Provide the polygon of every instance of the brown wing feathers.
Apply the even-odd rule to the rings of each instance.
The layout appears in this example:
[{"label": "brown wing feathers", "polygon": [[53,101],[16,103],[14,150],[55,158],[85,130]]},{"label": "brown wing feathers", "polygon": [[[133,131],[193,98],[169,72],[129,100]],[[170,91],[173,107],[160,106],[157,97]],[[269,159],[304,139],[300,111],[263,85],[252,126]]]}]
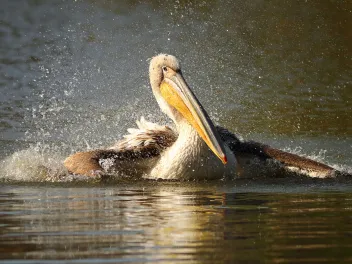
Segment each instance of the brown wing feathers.
[{"label": "brown wing feathers", "polygon": [[140,121],[137,121],[138,129],[129,129],[130,134],[124,136],[124,138],[108,149],[94,150],[93,151],[81,152],[76,153],[68,157],[64,162],[64,164],[68,171],[75,174],[91,175],[96,175],[97,172],[104,171],[101,165],[104,164],[108,164],[112,167],[120,161],[130,161],[133,165],[133,161],[146,159],[156,157],[166,148],[170,147],[177,140],[177,134],[172,129],[167,126],[160,126],[156,124],[148,122],[142,117]]},{"label": "brown wing feathers", "polygon": [[[223,140],[227,143],[230,148],[238,157],[247,155],[258,158],[263,161],[274,161],[278,162],[287,169],[293,172],[314,177],[325,177],[334,176],[336,170],[329,166],[325,164],[294,154],[290,153],[271,147],[267,145],[252,141],[241,141],[233,134],[226,129],[218,126],[218,130]],[[269,167],[269,164],[265,165]]]}]

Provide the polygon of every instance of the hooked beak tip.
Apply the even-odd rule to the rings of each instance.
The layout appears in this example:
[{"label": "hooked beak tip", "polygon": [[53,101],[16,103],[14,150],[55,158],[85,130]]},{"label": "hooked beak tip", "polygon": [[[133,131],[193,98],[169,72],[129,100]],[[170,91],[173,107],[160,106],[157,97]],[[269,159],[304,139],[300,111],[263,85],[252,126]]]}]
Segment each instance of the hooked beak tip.
[{"label": "hooked beak tip", "polygon": [[227,164],[228,160],[227,162],[227,157],[224,155],[222,158],[221,156],[221,160],[224,165]]}]

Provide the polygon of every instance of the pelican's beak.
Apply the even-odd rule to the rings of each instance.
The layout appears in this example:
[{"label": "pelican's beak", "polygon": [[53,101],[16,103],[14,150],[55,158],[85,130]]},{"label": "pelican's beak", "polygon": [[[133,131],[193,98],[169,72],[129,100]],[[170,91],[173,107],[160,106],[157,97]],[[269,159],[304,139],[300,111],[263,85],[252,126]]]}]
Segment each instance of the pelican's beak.
[{"label": "pelican's beak", "polygon": [[225,153],[224,146],[217,131],[212,122],[200,103],[187,85],[181,73],[177,72],[170,68],[166,67],[164,74],[164,79],[160,86],[160,91],[162,96],[166,101],[169,104],[178,110],[196,130],[209,147],[222,162],[224,164],[228,163]]}]

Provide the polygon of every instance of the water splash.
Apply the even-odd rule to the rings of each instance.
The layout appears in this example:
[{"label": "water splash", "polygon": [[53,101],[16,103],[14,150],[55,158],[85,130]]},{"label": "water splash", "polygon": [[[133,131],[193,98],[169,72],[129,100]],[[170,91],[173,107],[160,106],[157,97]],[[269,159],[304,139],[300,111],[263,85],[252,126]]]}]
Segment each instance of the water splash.
[{"label": "water splash", "polygon": [[[184,16],[178,22],[177,17],[161,10],[154,12],[154,8],[144,5],[136,8],[132,5],[125,15],[94,7],[82,2],[77,5],[64,3],[58,16],[57,7],[49,3],[34,7],[30,13],[25,5],[23,12],[16,15],[16,23],[31,14],[34,25],[25,23],[23,38],[30,42],[12,51],[11,45],[21,45],[21,39],[13,39],[7,56],[18,56],[18,51],[24,52],[20,57],[32,57],[31,62],[23,65],[30,68],[24,72],[17,70],[4,93],[4,102],[12,98],[14,80],[19,79],[28,89],[24,95],[27,109],[24,125],[26,133],[24,141],[32,143],[32,147],[15,153],[1,161],[1,178],[29,181],[60,181],[66,173],[61,163],[64,157],[75,151],[108,146],[121,137],[125,130],[142,115],[155,122],[164,121],[149,90],[145,59],[161,51],[179,55],[187,70],[187,79],[212,117],[228,128],[243,127],[241,132],[256,131],[272,131],[286,133],[302,129],[304,119],[307,130],[319,128],[326,123],[326,130],[334,128],[349,133],[349,126],[330,125],[337,115],[333,110],[338,108],[333,101],[348,90],[350,84],[348,68],[336,67],[336,74],[343,77],[341,86],[330,84],[330,90],[313,78],[311,83],[298,85],[282,77],[292,75],[292,69],[299,69],[297,76],[303,75],[312,76],[310,70],[317,71],[310,63],[296,64],[296,58],[302,59],[302,52],[284,52],[288,49],[278,50],[276,45],[260,46],[271,41],[260,41],[251,38],[252,27],[260,29],[259,33],[268,32],[252,25],[262,22],[256,18],[257,6],[235,10],[228,9],[227,15],[218,15],[224,8],[214,8],[213,3],[208,8],[216,13],[210,17],[207,12],[194,13],[198,8],[177,6],[170,9],[174,14],[182,12]],[[291,88],[322,87],[321,92],[315,94],[316,98],[331,103],[331,107],[321,109],[329,111],[330,121],[320,112],[309,120],[305,112],[296,112],[306,107],[296,98],[305,98],[306,94]],[[323,153],[305,155],[301,149],[298,154],[325,162],[329,160]],[[303,53],[305,60],[310,61],[312,51],[321,54],[320,49],[308,44],[308,54]],[[340,104],[342,119],[346,116],[346,104]],[[322,75],[333,72],[330,68],[331,62],[317,65],[328,65],[328,71],[320,71]],[[277,91],[280,97],[273,96],[273,88]],[[342,165],[329,163],[338,169]],[[270,13],[271,22],[275,25],[275,20]],[[170,25],[178,26],[170,32]],[[311,120],[319,120],[310,127]],[[341,162],[349,162],[349,155]],[[335,46],[329,46],[335,55]],[[285,90],[280,87],[289,87],[289,93]],[[306,25],[312,26],[310,18]],[[308,99],[314,95],[310,90]],[[280,34],[271,34],[283,39]],[[274,37],[271,43],[278,43]],[[319,123],[322,117],[325,123]],[[337,145],[333,139],[331,145]],[[264,23],[266,28],[271,23]],[[348,154],[350,149],[343,150]],[[16,10],[22,9],[20,4]],[[139,100],[136,96],[144,98]]]},{"label": "water splash", "polygon": [[60,149],[55,147],[38,143],[37,145],[24,150],[18,151],[7,157],[0,162],[0,182],[93,182],[100,179],[97,177],[89,177],[81,175],[75,175],[69,174],[67,170],[63,165],[64,156],[60,153]]},{"label": "water splash", "polygon": [[46,146],[42,146],[41,144],[37,144],[37,146],[16,152],[2,160],[0,164],[0,179],[4,181],[20,181],[31,182],[54,181],[58,181],[62,176],[68,174],[62,163],[63,157],[58,153]]}]

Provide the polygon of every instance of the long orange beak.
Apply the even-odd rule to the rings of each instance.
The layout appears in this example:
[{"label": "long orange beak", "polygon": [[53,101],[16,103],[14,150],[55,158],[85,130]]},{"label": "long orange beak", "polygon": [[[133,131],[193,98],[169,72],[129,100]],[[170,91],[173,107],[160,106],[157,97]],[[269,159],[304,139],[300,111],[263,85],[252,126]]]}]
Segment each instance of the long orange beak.
[{"label": "long orange beak", "polygon": [[221,161],[225,164],[227,163],[223,142],[221,140],[219,135],[212,122],[200,103],[187,85],[181,73],[180,72],[176,72],[170,68],[167,68],[167,72],[164,76],[164,79],[160,86],[160,90],[161,94],[165,100],[182,114],[185,118],[196,130],[209,147]]}]

